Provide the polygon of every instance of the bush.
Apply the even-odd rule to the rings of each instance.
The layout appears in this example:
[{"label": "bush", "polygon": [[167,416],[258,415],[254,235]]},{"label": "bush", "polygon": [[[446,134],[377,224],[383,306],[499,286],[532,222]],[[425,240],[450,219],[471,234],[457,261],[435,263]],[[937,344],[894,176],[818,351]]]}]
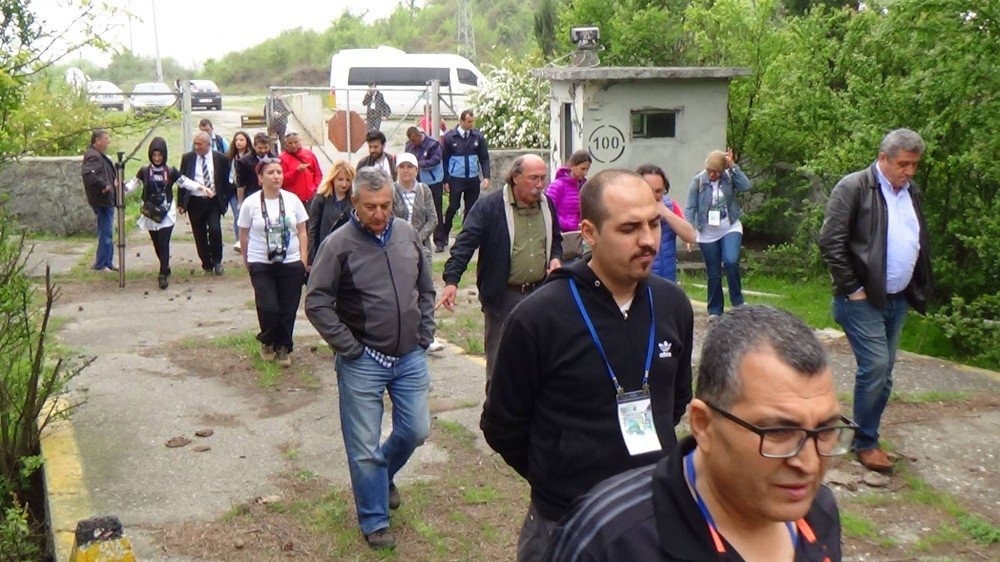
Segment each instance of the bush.
[{"label": "bush", "polygon": [[942,328],[955,350],[968,357],[978,364],[995,370],[1000,368],[1000,346],[996,346],[1000,339],[1000,292],[978,296],[968,302],[963,298],[956,296],[936,314],[931,315],[931,320]]},{"label": "bush", "polygon": [[0,374],[0,492],[0,512],[17,508],[16,502],[8,505],[13,493],[29,487],[29,478],[41,465],[38,455],[41,430],[58,415],[48,401],[63,390],[67,382],[90,362],[86,362],[77,368],[65,368],[62,358],[51,360],[46,347],[51,309],[59,294],[46,270],[44,300],[39,307],[37,290],[25,273],[26,255],[23,236],[15,231],[14,223],[7,215],[4,207],[0,204]]},{"label": "bush", "polygon": [[58,77],[40,73],[39,78],[25,88],[23,105],[9,116],[4,133],[9,144],[18,148],[19,155],[48,156],[70,154],[81,154],[89,144],[91,128],[97,126],[106,126],[107,117],[104,111],[88,102],[84,94],[73,89]]},{"label": "bush", "polygon": [[471,104],[476,115],[477,127],[483,134],[491,148],[547,148],[549,144],[549,82],[533,77],[530,73],[530,69],[538,66],[537,61],[531,60],[517,62],[507,59],[498,66],[487,66],[486,81],[472,97]]},{"label": "bush", "polygon": [[27,509],[20,504],[16,496],[11,494],[10,502],[11,506],[4,511],[0,517],[0,562],[22,562],[42,559],[42,551],[34,536]]}]

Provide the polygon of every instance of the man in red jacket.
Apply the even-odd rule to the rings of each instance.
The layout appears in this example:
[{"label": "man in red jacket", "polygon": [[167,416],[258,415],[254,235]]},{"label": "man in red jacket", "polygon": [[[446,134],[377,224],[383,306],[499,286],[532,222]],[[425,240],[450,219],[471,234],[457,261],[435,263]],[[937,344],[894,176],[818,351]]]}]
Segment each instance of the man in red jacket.
[{"label": "man in red jacket", "polygon": [[312,199],[322,179],[323,174],[316,157],[313,152],[302,147],[298,134],[294,132],[288,132],[285,137],[283,143],[284,150],[280,156],[284,179],[282,189],[294,193],[307,206]]}]

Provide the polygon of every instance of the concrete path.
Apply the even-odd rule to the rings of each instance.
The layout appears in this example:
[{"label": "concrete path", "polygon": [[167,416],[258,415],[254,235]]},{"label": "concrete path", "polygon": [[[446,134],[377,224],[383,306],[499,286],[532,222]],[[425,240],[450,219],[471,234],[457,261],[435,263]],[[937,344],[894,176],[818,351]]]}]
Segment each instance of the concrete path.
[{"label": "concrete path", "polygon": [[[174,236],[174,279],[168,291],[157,290],[152,248],[144,232],[133,234],[128,250],[129,267],[139,273],[124,289],[117,288],[117,275],[109,275],[107,281],[66,282],[54,315],[68,320],[59,330],[59,341],[70,349],[97,358],[73,382],[68,401],[81,404],[73,414],[71,427],[56,432],[76,446],[54,449],[48,470],[80,471],[76,493],[64,490],[51,497],[55,530],[63,534],[58,561],[66,560],[65,531],[73,529],[77,519],[96,514],[118,514],[133,540],[138,558],[145,561],[178,560],[164,557],[152,537],[161,526],[179,521],[209,521],[221,517],[234,505],[276,493],[276,478],[289,468],[282,451],[296,448],[296,464],[338,484],[348,485],[348,473],[340,432],[334,371],[330,360],[317,373],[319,387],[308,391],[280,384],[276,389],[235,385],[215,365],[181,366],[186,343],[256,330],[250,282],[231,250],[232,230],[228,229],[226,276],[204,278],[198,270],[191,236],[183,219]],[[970,456],[946,420],[924,420],[900,442],[909,454],[921,458],[920,469],[949,465],[950,472],[940,473],[939,484],[960,494],[973,492],[996,496],[986,475],[979,482],[974,468],[1000,456],[998,439],[977,442],[978,455]],[[429,356],[433,380],[432,400],[436,414],[461,423],[477,434],[484,385],[483,362],[451,346],[444,352]],[[939,360],[902,353],[896,373],[898,391],[944,390],[969,393],[1000,392],[997,374],[969,369]],[[36,245],[33,264],[49,262],[58,274],[93,256],[79,244],[45,243]],[[837,333],[826,333],[840,392],[851,393],[855,360]],[[431,477],[435,465],[449,460],[431,439],[399,475],[403,482]],[[193,439],[194,430],[211,426],[216,433],[203,441],[212,450],[197,454],[189,447],[175,449],[164,447],[165,440],[181,434]],[[301,312],[296,325],[297,352],[292,359],[312,345],[324,345]],[[931,448],[909,438],[921,431],[952,435],[949,446]],[[995,435],[999,421],[995,410],[963,428]],[[697,347],[705,331],[704,304],[695,304],[698,316]]]}]

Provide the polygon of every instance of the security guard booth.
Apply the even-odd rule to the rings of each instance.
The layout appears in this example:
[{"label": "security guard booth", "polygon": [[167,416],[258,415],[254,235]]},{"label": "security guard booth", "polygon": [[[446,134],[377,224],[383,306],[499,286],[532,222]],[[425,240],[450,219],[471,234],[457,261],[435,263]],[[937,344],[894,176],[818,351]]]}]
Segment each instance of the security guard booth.
[{"label": "security guard booth", "polygon": [[706,154],[713,149],[726,150],[728,88],[731,77],[750,75],[750,70],[744,68],[686,67],[565,67],[535,69],[534,76],[550,80],[550,170],[554,170],[565,163],[573,151],[587,149],[593,158],[590,176],[609,168],[625,168],[633,170],[645,163],[657,164],[666,171],[671,185],[670,196],[684,206],[691,178],[703,169]]}]

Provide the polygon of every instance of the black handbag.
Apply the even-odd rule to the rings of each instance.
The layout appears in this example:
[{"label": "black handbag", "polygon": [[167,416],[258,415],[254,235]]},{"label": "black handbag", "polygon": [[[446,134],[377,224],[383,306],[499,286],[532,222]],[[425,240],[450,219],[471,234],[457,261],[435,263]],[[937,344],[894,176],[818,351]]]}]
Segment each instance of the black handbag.
[{"label": "black handbag", "polygon": [[144,216],[157,223],[162,222],[166,216],[168,211],[163,204],[159,204],[146,199],[140,209],[140,213]]}]

